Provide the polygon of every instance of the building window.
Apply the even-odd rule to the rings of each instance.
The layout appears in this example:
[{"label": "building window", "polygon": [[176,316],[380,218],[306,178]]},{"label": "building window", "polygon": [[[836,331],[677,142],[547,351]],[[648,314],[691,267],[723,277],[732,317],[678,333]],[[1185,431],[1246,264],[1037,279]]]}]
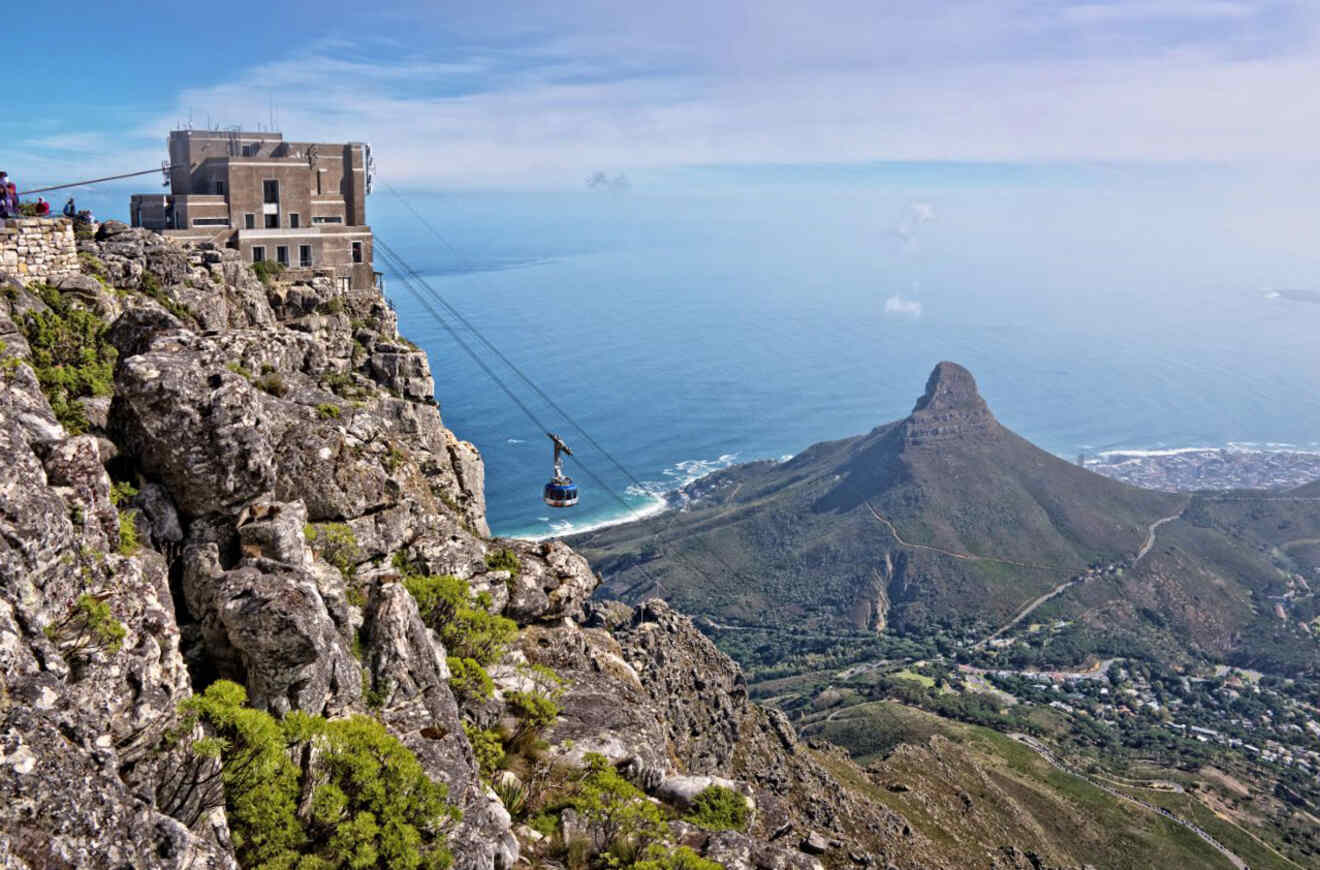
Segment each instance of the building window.
[{"label": "building window", "polygon": [[363,263],[363,247],[362,242],[356,241],[352,243],[352,263]]},{"label": "building window", "polygon": [[244,224],[246,229],[255,229],[255,214],[251,213],[246,213],[244,216]]},{"label": "building window", "polygon": [[279,203],[279,182],[276,180],[263,180],[263,203]]},{"label": "building window", "polygon": [[311,219],[313,224],[338,224],[343,222],[342,216],[315,216]]},{"label": "building window", "polygon": [[276,246],[276,261],[281,265],[288,266],[289,262],[288,251],[288,246]]},{"label": "building window", "polygon": [[215,195],[223,196],[225,193],[225,182],[221,180],[214,181]]},{"label": "building window", "polygon": [[196,227],[205,226],[228,226],[228,218],[193,218],[192,225]]},{"label": "building window", "polygon": [[341,293],[347,293],[350,289],[350,277],[340,277],[338,279],[339,289]]},{"label": "building window", "polygon": [[312,266],[312,249],[310,245],[299,245],[299,257],[300,267],[304,268],[308,268]]},{"label": "building window", "polygon": [[265,214],[265,228],[270,229],[279,228],[279,217],[278,213]]},{"label": "building window", "polygon": [[252,263],[263,262],[265,259],[265,246],[252,246]]},{"label": "building window", "polygon": [[300,213],[289,213],[289,228],[300,228]]},{"label": "building window", "polygon": [[322,174],[323,170],[318,169],[316,172],[316,181],[317,189],[316,191],[317,195],[321,195],[323,193],[322,188]]}]

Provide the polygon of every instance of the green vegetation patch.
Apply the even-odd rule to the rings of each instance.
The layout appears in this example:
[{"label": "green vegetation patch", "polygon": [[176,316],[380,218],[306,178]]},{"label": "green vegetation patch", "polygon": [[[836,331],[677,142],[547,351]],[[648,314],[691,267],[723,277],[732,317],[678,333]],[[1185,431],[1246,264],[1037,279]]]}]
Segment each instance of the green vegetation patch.
[{"label": "green vegetation patch", "polygon": [[91,594],[81,594],[63,620],[48,624],[44,630],[46,637],[60,648],[62,653],[69,658],[84,656],[98,649],[109,654],[117,653],[121,648],[127,632],[123,624],[114,617],[107,602]]},{"label": "green vegetation patch", "polygon": [[491,570],[501,570],[508,571],[511,575],[516,577],[521,569],[521,564],[517,555],[510,548],[501,548],[486,555],[485,560],[487,567]]},{"label": "green vegetation patch", "polygon": [[417,602],[423,620],[438,633],[448,652],[456,657],[471,659],[483,668],[496,662],[517,635],[517,624],[508,618],[490,613],[487,609],[490,603],[488,595],[473,599],[466,581],[451,575],[415,575],[405,578],[405,586]]},{"label": "green vegetation patch", "polygon": [[26,313],[23,322],[23,330],[30,347],[32,367],[58,421],[73,435],[85,432],[89,423],[78,399],[113,395],[113,371],[118,351],[104,338],[107,326],[101,318],[88,310],[70,305],[56,289],[43,285],[30,288],[40,295],[49,310]]},{"label": "green vegetation patch", "polygon": [[304,526],[304,534],[308,544],[317,554],[339,570],[345,580],[351,580],[363,555],[352,528],[345,523],[309,523]]},{"label": "green vegetation patch", "polygon": [[717,785],[711,785],[697,795],[690,810],[683,819],[705,829],[714,831],[725,830],[744,831],[750,821],[751,810],[744,796],[732,789]]},{"label": "green vegetation patch", "polygon": [[269,260],[262,260],[252,264],[252,270],[261,281],[264,284],[268,286],[276,279],[280,277],[285,271],[285,267],[281,264],[275,261]]},{"label": "green vegetation patch", "polygon": [[[225,790],[225,802],[236,858],[245,867],[327,870],[334,868],[404,868],[408,870],[442,870],[453,862],[445,843],[447,830],[460,813],[447,802],[447,787],[429,780],[416,757],[373,718],[361,716],[332,720],[295,711],[278,720],[266,712],[245,707],[246,691],[234,682],[219,681],[180,705],[184,718],[178,733],[189,733],[198,721],[205,725],[209,736],[191,742],[194,754],[219,759]],[[296,758],[311,759],[305,766],[294,763]]]}]

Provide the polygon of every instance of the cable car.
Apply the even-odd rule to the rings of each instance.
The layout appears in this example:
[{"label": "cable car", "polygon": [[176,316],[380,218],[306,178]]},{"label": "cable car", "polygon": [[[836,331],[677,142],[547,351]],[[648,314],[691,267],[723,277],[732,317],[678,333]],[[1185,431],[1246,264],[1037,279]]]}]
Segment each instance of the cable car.
[{"label": "cable car", "polygon": [[563,455],[573,455],[571,449],[556,435],[552,433],[546,433],[554,444],[554,477],[545,485],[543,499],[548,506],[560,508],[570,507],[578,503],[578,492],[577,485],[568,477],[564,475],[562,466],[563,460]]}]

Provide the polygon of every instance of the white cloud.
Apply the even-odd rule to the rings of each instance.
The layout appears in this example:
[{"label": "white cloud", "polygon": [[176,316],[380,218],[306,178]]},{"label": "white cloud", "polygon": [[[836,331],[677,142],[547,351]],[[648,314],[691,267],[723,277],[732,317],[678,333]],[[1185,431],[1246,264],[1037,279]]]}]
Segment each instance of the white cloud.
[{"label": "white cloud", "polygon": [[[961,0],[945,4],[829,2],[809,7],[783,0],[722,4],[677,3],[643,8],[576,0],[577,14],[598,16],[590,28],[576,28],[573,16],[520,19],[530,37],[515,50],[474,47],[437,57],[405,55],[367,59],[342,43],[313,45],[299,55],[246,71],[227,83],[182,92],[170,114],[139,132],[155,141],[188,113],[241,123],[267,119],[270,93],[294,96],[277,99],[281,127],[290,137],[370,140],[383,180],[412,184],[538,184],[579,186],[585,174],[679,165],[907,160],[1054,161],[1308,160],[1320,131],[1320,55],[1315,51],[1314,14],[1304,4],[1131,0],[1053,5],[1017,0]],[[1141,39],[1131,39],[1133,22],[1142,24]]]},{"label": "white cloud", "polygon": [[923,308],[921,301],[907,299],[896,293],[887,299],[884,306],[884,312],[889,315],[900,316],[907,316],[918,319],[922,314]]}]

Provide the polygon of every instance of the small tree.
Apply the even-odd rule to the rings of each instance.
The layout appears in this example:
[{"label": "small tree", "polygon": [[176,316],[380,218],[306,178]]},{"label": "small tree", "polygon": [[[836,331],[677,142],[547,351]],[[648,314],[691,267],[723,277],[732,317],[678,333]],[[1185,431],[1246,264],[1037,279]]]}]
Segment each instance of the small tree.
[{"label": "small tree", "polygon": [[647,847],[664,836],[666,829],[660,808],[646,799],[642,792],[620,775],[603,755],[591,752],[585,756],[586,768],[569,801],[586,825],[596,853],[608,851],[617,859],[643,854]]}]

